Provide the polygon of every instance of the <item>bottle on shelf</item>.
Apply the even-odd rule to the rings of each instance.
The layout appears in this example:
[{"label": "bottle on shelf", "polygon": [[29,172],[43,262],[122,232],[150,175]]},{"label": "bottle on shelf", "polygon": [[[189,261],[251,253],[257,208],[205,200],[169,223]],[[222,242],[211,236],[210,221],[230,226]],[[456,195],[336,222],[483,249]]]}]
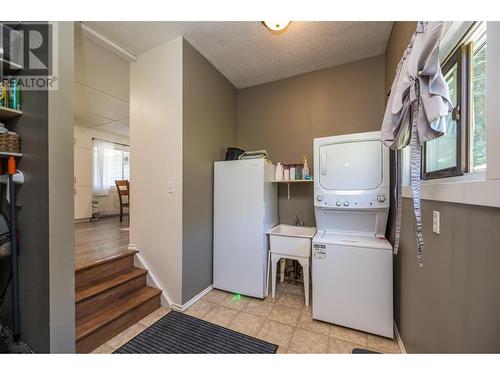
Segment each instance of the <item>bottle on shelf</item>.
[{"label": "bottle on shelf", "polygon": [[308,166],[307,158],[304,154],[303,159],[303,164],[302,175],[302,179],[308,179],[308,178],[310,175],[309,167]]},{"label": "bottle on shelf", "polygon": [[276,166],[275,175],[275,179],[276,181],[280,181],[283,180],[283,175],[284,173],[283,166],[279,161]]},{"label": "bottle on shelf", "polygon": [[20,88],[18,82],[15,78],[9,77],[8,101],[8,106],[9,108],[17,110],[21,110],[21,101]]},{"label": "bottle on shelf", "polygon": [[289,169],[290,170],[289,174],[290,176],[290,180],[295,180],[296,178],[296,165],[292,164]]},{"label": "bottle on shelf", "polygon": [[282,178],[286,181],[290,180],[290,169],[288,165],[285,165],[284,168],[284,178]]},{"label": "bottle on shelf", "polygon": [[302,178],[302,173],[303,165],[301,164],[297,164],[296,167],[296,180],[301,180]]},{"label": "bottle on shelf", "polygon": [[7,86],[2,82],[0,82],[0,107],[8,107],[8,93]]}]

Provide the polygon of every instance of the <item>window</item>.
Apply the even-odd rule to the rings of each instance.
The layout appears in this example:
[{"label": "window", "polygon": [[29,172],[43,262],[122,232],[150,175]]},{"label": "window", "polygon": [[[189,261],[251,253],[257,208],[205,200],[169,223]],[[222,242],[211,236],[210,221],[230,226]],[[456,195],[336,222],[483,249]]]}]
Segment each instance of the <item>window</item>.
[{"label": "window", "polygon": [[106,195],[109,193],[109,189],[115,187],[115,180],[126,180],[130,179],[130,157],[129,146],[100,140],[94,138],[93,145],[93,190],[95,195]]},{"label": "window", "polygon": [[124,149],[126,146],[117,145],[115,144],[113,149],[110,150],[109,157],[110,166],[110,171],[108,179],[109,187],[115,187],[115,180],[125,180],[129,179],[129,151]]},{"label": "window", "polygon": [[464,173],[479,172],[486,170],[486,107],[486,23],[475,23],[443,65],[443,74],[448,84],[450,96],[455,109],[447,116],[446,135],[431,141],[426,142],[423,147],[422,179],[430,179],[463,175]]}]

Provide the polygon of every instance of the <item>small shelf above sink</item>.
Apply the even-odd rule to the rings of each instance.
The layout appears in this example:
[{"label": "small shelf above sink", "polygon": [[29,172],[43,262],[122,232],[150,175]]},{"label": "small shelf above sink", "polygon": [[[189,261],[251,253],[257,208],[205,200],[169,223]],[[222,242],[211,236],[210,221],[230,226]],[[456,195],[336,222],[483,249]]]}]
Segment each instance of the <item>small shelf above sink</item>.
[{"label": "small shelf above sink", "polygon": [[289,200],[290,198],[290,184],[301,183],[311,183],[315,180],[311,179],[300,179],[298,180],[273,180],[270,182],[274,183],[283,184],[283,183],[287,185],[287,196]]},{"label": "small shelf above sink", "polygon": [[277,183],[284,183],[288,184],[293,183],[304,183],[313,182],[313,180],[311,178],[310,180],[306,179],[302,179],[298,180],[274,180],[270,182]]}]

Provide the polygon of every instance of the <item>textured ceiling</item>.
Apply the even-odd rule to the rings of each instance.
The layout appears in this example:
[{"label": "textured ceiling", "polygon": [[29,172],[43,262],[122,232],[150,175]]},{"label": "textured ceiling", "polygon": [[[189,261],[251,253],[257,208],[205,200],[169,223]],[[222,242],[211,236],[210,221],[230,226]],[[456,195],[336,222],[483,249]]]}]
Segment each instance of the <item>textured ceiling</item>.
[{"label": "textured ceiling", "polygon": [[84,22],[89,26],[116,43],[136,55],[181,36],[187,40],[201,53],[226,77],[238,88],[248,87],[292,76],[383,54],[386,48],[393,22],[341,22],[292,22],[286,31],[279,35],[272,34],[259,22]]}]

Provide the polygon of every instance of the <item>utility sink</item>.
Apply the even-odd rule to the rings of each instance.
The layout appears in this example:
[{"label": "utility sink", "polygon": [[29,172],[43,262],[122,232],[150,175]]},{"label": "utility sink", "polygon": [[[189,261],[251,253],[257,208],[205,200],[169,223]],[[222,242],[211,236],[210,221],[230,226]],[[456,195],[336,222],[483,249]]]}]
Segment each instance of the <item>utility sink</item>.
[{"label": "utility sink", "polygon": [[267,232],[269,236],[271,253],[300,257],[310,257],[311,253],[311,243],[316,231],[316,227],[302,227],[283,224],[279,224]]}]

